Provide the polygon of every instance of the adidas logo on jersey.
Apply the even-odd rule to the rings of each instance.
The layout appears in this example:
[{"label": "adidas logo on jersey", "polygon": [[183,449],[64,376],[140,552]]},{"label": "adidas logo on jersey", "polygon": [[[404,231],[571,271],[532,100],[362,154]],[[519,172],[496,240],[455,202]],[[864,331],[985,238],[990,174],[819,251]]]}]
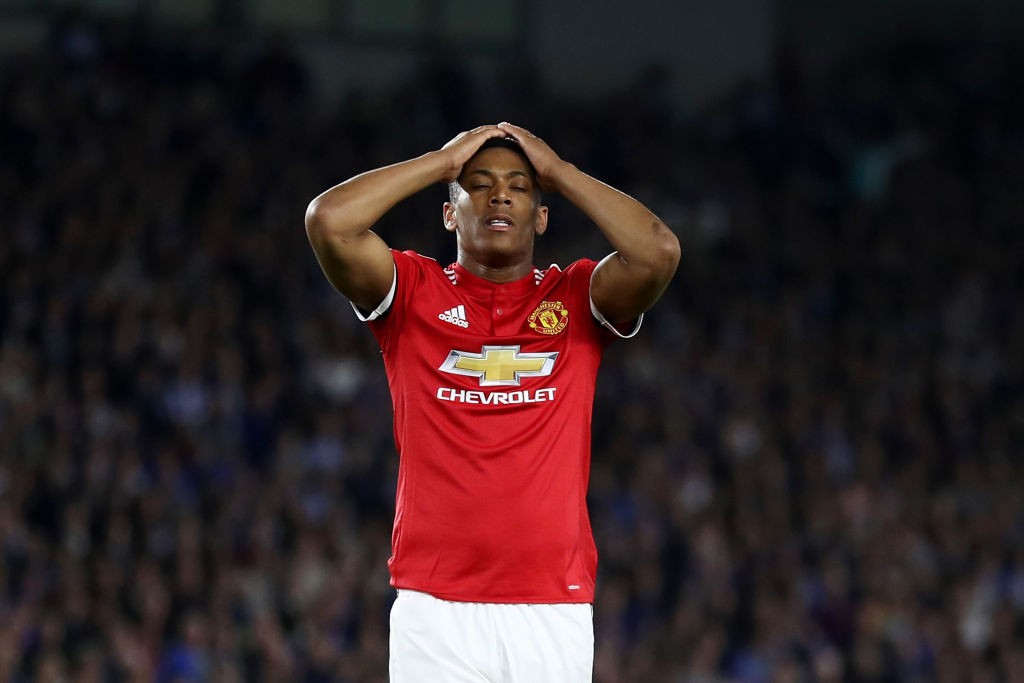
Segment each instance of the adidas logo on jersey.
[{"label": "adidas logo on jersey", "polygon": [[441,320],[463,328],[468,328],[469,324],[466,319],[464,305],[459,305],[439,314],[438,317]]}]

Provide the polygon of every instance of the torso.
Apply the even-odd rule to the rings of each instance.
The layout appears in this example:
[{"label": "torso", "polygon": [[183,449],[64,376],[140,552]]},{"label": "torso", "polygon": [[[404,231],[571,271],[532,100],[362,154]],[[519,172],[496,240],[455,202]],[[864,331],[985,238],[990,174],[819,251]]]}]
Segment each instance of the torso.
[{"label": "torso", "polygon": [[445,269],[432,260],[409,252],[394,252],[398,277],[396,296],[386,316],[370,324],[381,345],[394,404],[395,440],[401,457],[390,569],[394,586],[426,592],[445,599],[485,602],[591,602],[597,560],[585,500],[589,471],[591,410],[601,352],[612,336],[595,322],[590,310],[589,281],[595,262],[579,260],[563,271],[553,267],[507,284],[490,283],[456,266]]}]

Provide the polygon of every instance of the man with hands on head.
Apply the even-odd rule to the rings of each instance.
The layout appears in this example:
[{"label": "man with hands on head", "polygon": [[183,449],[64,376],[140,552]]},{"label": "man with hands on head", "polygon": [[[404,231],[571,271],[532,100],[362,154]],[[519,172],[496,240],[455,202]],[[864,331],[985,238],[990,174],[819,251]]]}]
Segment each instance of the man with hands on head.
[{"label": "man with hands on head", "polygon": [[[380,343],[393,402],[395,439],[400,459],[390,572],[398,594],[391,613],[390,674],[392,683],[461,681],[485,683],[573,683],[591,680],[593,663],[592,608],[597,557],[586,506],[594,391],[601,355],[610,341],[635,335],[643,316],[667,287],[681,257],[677,238],[653,213],[636,200],[582,172],[524,128],[502,122],[461,133],[437,151],[353,177],[316,197],[306,210],[306,232],[328,281],[348,299]],[[458,261],[446,267],[415,252],[393,250],[370,228],[398,202],[438,182],[449,183],[449,198],[442,210],[443,227],[456,235]],[[548,229],[548,208],[541,203],[541,192],[558,192],[581,210],[606,237],[614,251],[599,262],[583,258],[564,268],[533,265],[534,238]]]}]

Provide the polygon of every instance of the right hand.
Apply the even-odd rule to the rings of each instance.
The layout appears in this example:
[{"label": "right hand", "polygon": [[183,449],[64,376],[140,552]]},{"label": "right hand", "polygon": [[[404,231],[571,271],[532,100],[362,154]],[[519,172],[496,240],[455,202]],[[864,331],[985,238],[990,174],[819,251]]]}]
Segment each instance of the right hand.
[{"label": "right hand", "polygon": [[507,136],[504,132],[495,125],[484,125],[461,133],[444,145],[438,152],[446,155],[448,166],[444,180],[447,184],[457,179],[461,174],[464,165],[479,149],[489,139]]}]

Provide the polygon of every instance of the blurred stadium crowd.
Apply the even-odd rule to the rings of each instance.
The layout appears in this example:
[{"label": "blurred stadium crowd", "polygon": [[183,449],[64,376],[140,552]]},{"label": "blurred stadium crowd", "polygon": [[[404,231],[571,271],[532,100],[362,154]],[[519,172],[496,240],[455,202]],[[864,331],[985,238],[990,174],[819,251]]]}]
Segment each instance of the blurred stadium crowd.
[{"label": "blurred stadium crowd", "polygon": [[[539,70],[520,63],[483,80],[439,58],[397,87],[352,91],[327,110],[317,104],[302,68],[281,43],[249,54],[201,36],[169,45],[137,31],[79,21],[55,25],[46,54],[4,57],[0,78],[0,681],[93,682],[282,681],[364,683],[386,680],[389,540],[396,466],[384,372],[372,338],[321,276],[301,226],[305,205],[316,193],[354,173],[434,149],[468,126],[502,119],[524,124],[583,169],[641,198],[681,235],[685,255],[678,276],[635,339],[610,348],[595,409],[591,504],[601,563],[595,618],[597,683],[1024,681],[1024,94],[1021,56],[981,47],[908,44],[859,58],[810,81],[785,58],[765,81],[747,83],[708,106],[683,112],[673,105],[671,73],[652,67],[627,88],[583,100],[549,91]],[[391,244],[454,261],[454,246],[440,221],[443,186],[400,204],[380,229]],[[604,241],[574,208],[553,197],[551,229],[538,244],[538,266],[606,253]]]}]

